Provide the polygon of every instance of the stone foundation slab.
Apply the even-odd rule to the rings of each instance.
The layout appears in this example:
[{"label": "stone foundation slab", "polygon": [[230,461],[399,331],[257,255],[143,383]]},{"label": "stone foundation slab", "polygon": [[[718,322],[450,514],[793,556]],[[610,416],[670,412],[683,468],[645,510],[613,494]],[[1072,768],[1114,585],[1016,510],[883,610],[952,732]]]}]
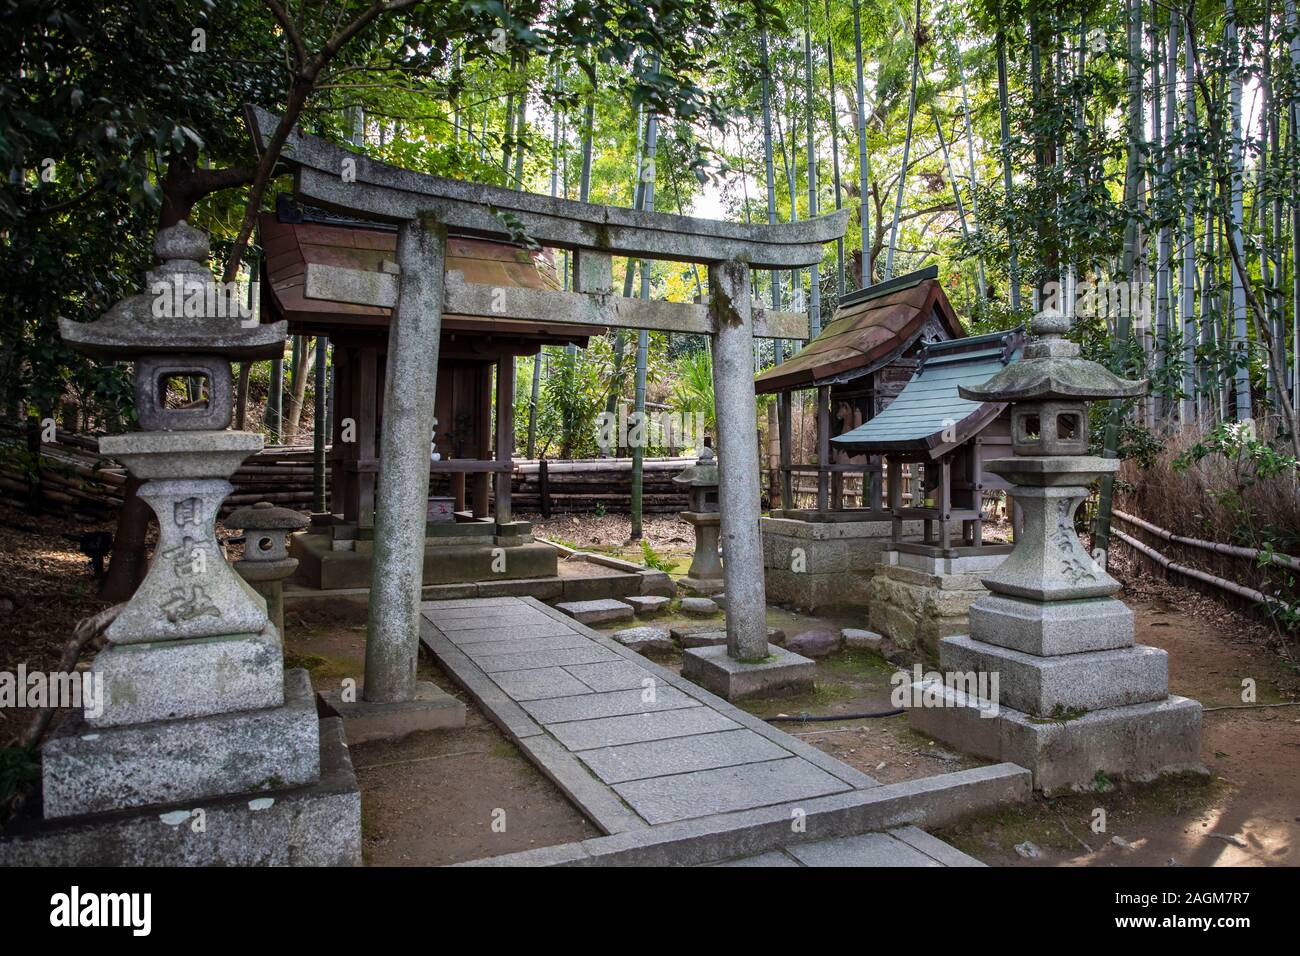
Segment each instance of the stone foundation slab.
[{"label": "stone foundation slab", "polygon": [[1093,784],[1099,771],[1109,777],[1142,780],[1164,773],[1203,772],[1199,754],[1202,706],[1196,701],[1173,695],[1161,700],[1091,712],[1070,720],[1045,720],[1005,707],[994,708],[995,717],[983,717],[993,705],[949,688],[937,688],[930,692],[944,700],[944,707],[911,707],[908,718],[912,729],[968,753],[1016,764],[1032,771],[1034,787],[1040,791]]},{"label": "stone foundation slab", "polygon": [[311,783],[319,776],[318,716],[307,672],[298,668],[285,673],[283,706],[265,709],[105,728],[88,727],[79,714],[64,721],[42,749],[43,810],[47,820],[221,796],[226,794],[271,790]]},{"label": "stone foundation slab", "polygon": [[751,663],[742,662],[729,657],[726,646],[708,646],[684,650],[682,657],[682,677],[729,701],[755,697],[792,696],[813,691],[815,684],[816,665],[813,661],[779,647],[769,645],[769,656],[764,661]]},{"label": "stone foundation slab", "polygon": [[318,722],[320,779],[292,789],[227,796],[98,816],[49,821],[33,816],[14,820],[0,839],[0,866],[352,866],[361,864],[360,793],[337,717]]}]

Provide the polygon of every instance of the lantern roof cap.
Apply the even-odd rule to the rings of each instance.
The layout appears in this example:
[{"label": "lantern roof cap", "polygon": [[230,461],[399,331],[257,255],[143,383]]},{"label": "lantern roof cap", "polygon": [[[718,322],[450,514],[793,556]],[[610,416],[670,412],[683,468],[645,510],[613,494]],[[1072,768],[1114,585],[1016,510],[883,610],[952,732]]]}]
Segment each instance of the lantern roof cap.
[{"label": "lantern roof cap", "polygon": [[711,447],[706,446],[695,463],[686,467],[683,471],[673,477],[675,483],[696,487],[716,487],[719,482],[719,475],[716,457]]},{"label": "lantern roof cap", "polygon": [[1054,400],[1089,401],[1136,397],[1147,392],[1147,380],[1124,380],[1099,363],[1079,357],[1079,345],[1062,337],[1071,325],[1066,316],[1042,315],[1032,321],[1030,330],[1039,337],[1026,346],[1022,361],[1008,365],[981,384],[958,387],[959,394],[968,400],[1009,403]]},{"label": "lantern roof cap", "polygon": [[231,512],[223,523],[229,527],[247,530],[299,530],[307,527],[310,523],[310,519],[299,512],[289,509],[275,506],[270,502],[263,501],[253,505],[239,508]]}]

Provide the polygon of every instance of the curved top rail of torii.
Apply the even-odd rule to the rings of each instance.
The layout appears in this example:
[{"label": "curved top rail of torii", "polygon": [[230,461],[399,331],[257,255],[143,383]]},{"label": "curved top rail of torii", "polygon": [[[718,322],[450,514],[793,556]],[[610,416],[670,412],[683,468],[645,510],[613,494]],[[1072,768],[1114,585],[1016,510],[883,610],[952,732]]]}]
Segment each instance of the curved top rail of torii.
[{"label": "curved top rail of torii", "polygon": [[[631,257],[707,264],[736,261],[757,269],[794,269],[821,262],[823,245],[845,236],[848,209],[797,222],[744,224],[594,204],[417,173],[371,159],[294,128],[283,146],[282,161],[294,168],[296,196],[310,204],[365,219],[398,224],[428,215],[456,232],[489,239],[517,241],[519,231],[545,246]],[[279,124],[279,116],[250,105],[246,112],[256,148],[261,152]]]}]

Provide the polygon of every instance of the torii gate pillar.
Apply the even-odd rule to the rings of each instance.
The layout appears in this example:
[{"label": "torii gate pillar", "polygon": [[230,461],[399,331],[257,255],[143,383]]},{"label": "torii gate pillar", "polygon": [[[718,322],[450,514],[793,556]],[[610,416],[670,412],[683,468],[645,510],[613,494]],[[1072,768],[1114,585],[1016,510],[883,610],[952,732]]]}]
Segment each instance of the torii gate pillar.
[{"label": "torii gate pillar", "polygon": [[727,614],[727,645],[685,650],[681,675],[727,699],[812,691],[815,677],[815,662],[768,643],[760,519],[760,471],[754,391],[753,331],[750,268],[744,262],[728,261],[709,265],[710,308],[715,328],[712,344],[719,478],[719,503]]},{"label": "torii gate pillar", "polygon": [[431,683],[416,681],[429,474],[428,451],[433,424],[444,295],[447,228],[426,215],[400,224],[396,254],[401,273],[389,335],[374,533],[374,551],[363,690],[343,688],[323,695],[342,717],[349,743],[403,736],[408,732],[465,725],[465,705]]}]

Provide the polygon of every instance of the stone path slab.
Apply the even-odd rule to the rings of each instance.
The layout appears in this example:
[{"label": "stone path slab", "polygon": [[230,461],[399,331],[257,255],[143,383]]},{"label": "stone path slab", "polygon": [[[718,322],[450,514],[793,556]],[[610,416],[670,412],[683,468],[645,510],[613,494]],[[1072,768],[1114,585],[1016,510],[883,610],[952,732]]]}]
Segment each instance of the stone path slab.
[{"label": "stone path slab", "polygon": [[466,655],[475,660],[507,654],[517,654],[540,651],[546,651],[589,646],[589,642],[585,641],[581,635],[567,634],[567,635],[527,639],[472,642],[465,644],[463,648]]},{"label": "stone path slab", "polygon": [[652,825],[760,806],[818,797],[847,789],[842,781],[796,757],[786,756],[781,759],[683,774],[673,774],[615,785],[613,789]]},{"label": "stone path slab", "polygon": [[567,666],[566,671],[595,691],[606,691],[639,688],[646,677],[645,670],[636,664],[622,661],[617,662]]},{"label": "stone path slab", "polygon": [[557,667],[573,664],[583,664],[616,660],[615,656],[595,646],[587,646],[543,651],[503,654],[483,658],[475,663],[486,673],[492,673],[536,668]]},{"label": "stone path slab", "polygon": [[912,826],[886,832],[876,832],[798,845],[714,864],[723,867],[924,867],[984,867],[982,863],[919,829]]},{"label": "stone path slab", "polygon": [[558,610],[581,623],[587,624],[631,620],[635,613],[631,605],[612,598],[562,603],[555,605]]},{"label": "stone path slab", "polygon": [[701,706],[698,701],[670,687],[651,688],[623,690],[527,702],[521,705],[539,724],[548,725],[569,721],[589,721],[601,718],[630,715],[645,715],[654,712],[696,707]]},{"label": "stone path slab", "polygon": [[593,693],[592,688],[563,668],[553,667],[496,673],[493,677],[497,684],[515,700],[520,702]]},{"label": "stone path slab", "polygon": [[473,600],[423,604],[422,640],[444,669],[471,694],[485,711],[556,784],[606,833],[617,833],[876,787],[877,781],[771,726],[575,620],[531,598],[494,598],[476,612]]},{"label": "stone path slab", "polygon": [[505,640],[517,641],[548,637],[566,636],[572,633],[564,624],[547,620],[545,623],[527,623],[500,629],[485,628],[477,631],[461,631],[465,639],[457,641],[461,646],[469,647],[476,643],[493,643]]},{"label": "stone path slab", "polygon": [[746,729],[733,730],[595,749],[581,752],[579,758],[606,783],[614,784],[651,777],[731,766],[780,758],[787,753],[776,744]]},{"label": "stone path slab", "polygon": [[546,728],[572,752],[625,744],[675,738],[717,731],[736,729],[741,725],[712,709],[692,709],[687,710],[613,717],[602,719],[555,724]]}]

